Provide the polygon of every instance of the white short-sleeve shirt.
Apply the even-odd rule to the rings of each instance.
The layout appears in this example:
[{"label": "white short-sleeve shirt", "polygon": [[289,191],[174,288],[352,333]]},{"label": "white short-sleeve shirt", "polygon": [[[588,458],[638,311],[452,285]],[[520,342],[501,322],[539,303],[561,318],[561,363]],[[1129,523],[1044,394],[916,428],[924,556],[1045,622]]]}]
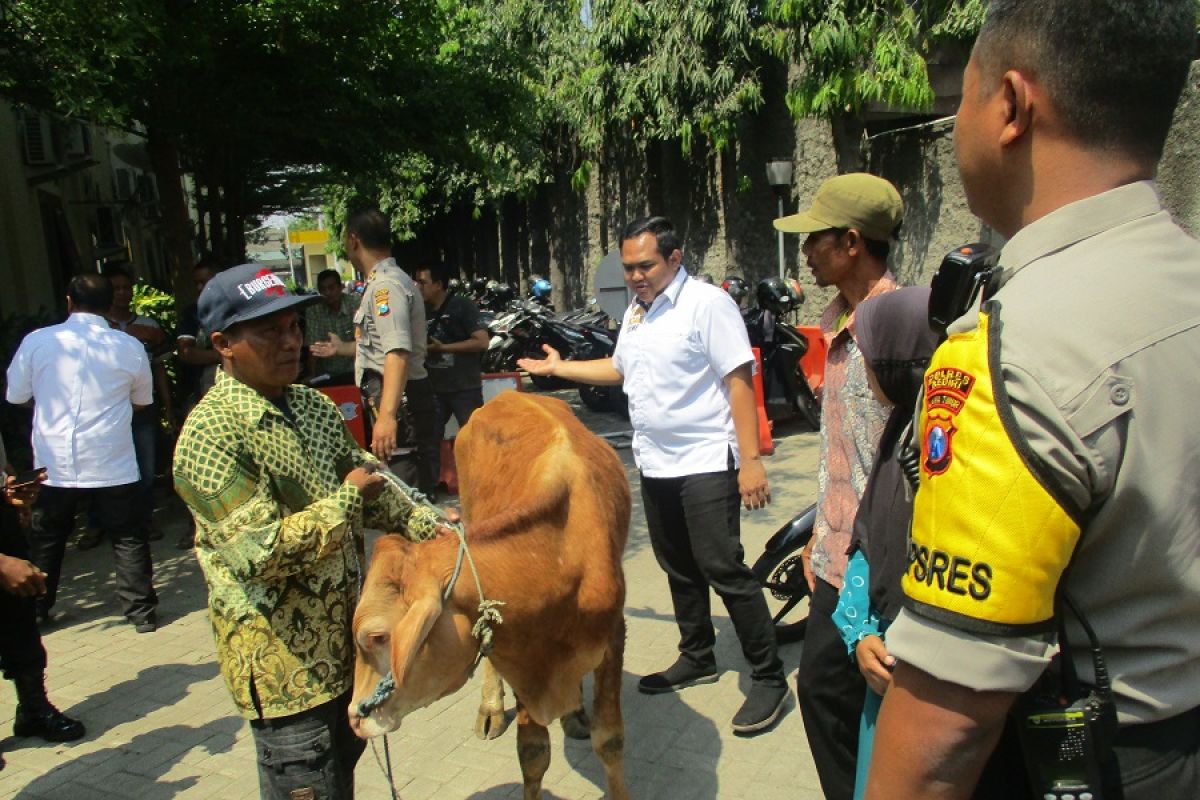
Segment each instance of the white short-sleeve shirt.
[{"label": "white short-sleeve shirt", "polygon": [[132,438],[132,405],[149,405],[153,402],[150,363],[140,341],[110,326],[101,315],[74,312],[64,323],[36,330],[25,337],[7,371],[7,400],[13,404],[34,401],[33,440],[35,466],[47,468],[47,485],[70,488],[96,488],[137,482],[139,475]]},{"label": "white short-sleeve shirt", "polygon": [[632,446],[635,460],[643,475],[653,478],[666,478],[726,470],[731,449],[737,464],[738,452],[725,377],[736,368],[754,360],[746,329],[734,300],[720,288],[692,279],[681,266],[673,280],[645,311],[636,300],[625,312],[621,333],[613,357],[613,365],[623,377],[623,388],[629,398],[630,417],[634,432]]}]

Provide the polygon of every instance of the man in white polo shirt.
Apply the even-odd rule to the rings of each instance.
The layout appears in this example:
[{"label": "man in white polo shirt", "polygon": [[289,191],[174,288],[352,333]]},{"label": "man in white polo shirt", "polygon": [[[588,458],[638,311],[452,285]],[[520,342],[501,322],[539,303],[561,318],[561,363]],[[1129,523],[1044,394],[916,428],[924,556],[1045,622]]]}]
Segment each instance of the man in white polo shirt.
[{"label": "man in white polo shirt", "polygon": [[37,599],[39,621],[47,622],[55,599],[67,539],[73,528],[77,506],[90,502],[99,513],[102,530],[113,546],[117,588],[124,614],[140,633],[155,631],[157,599],[152,584],[151,556],[146,530],[138,524],[137,484],[139,477],[131,430],[133,411],[152,404],[152,377],[146,352],[138,340],[111,327],[103,315],[112,306],[112,282],[98,274],[75,275],[68,285],[68,321],[31,332],[22,342],[8,370],[7,401],[17,404],[34,404],[33,444],[36,466],[47,468],[47,477],[34,506],[30,536],[31,561],[46,574],[46,593]]},{"label": "man in white polo shirt", "polygon": [[667,572],[680,636],[680,657],[670,668],[641,678],[639,690],[650,695],[717,681],[709,588],[722,597],[751,669],[752,684],[745,702],[732,721],[735,733],[752,734],[770,727],[782,711],[788,695],[771,620],[761,588],[742,558],[739,505],[756,510],[771,501],[760,451],[752,380],[753,358],[744,324],[733,300],[719,288],[689,277],[682,264],[679,238],[669,219],[651,216],[628,224],[620,240],[626,280],[636,297],[624,316],[622,331],[613,358],[590,361],[563,361],[552,347],[545,346],[546,360],[521,360],[519,365],[532,373],[599,385],[622,385],[629,398],[635,460],[641,472],[641,488],[652,546],[661,567]]}]

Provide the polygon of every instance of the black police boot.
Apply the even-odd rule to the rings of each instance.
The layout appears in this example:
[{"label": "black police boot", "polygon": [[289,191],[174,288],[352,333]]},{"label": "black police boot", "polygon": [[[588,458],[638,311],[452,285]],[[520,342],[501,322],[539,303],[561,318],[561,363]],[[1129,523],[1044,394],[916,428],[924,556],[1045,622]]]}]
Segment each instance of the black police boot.
[{"label": "black police boot", "polygon": [[39,670],[11,676],[17,690],[18,702],[14,721],[13,732],[16,737],[36,736],[51,742],[69,742],[82,738],[86,732],[82,723],[65,715],[51,704],[46,695],[43,672]]}]

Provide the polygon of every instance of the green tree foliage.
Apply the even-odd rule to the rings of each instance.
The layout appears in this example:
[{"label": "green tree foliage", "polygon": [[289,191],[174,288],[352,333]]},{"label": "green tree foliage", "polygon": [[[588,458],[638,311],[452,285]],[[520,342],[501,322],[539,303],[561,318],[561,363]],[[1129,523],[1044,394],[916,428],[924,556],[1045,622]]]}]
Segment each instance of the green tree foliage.
[{"label": "green tree foliage", "polygon": [[609,120],[612,125],[625,127],[635,138],[643,140],[679,140],[685,155],[691,152],[693,140],[702,135],[720,152],[733,143],[739,118],[757,109],[764,103],[758,68],[763,56],[755,29],[762,21],[756,4],[745,0],[597,0],[592,4],[595,46],[598,56],[594,87],[585,97],[598,120]]},{"label": "green tree foliage", "polygon": [[[931,107],[934,100],[925,61],[937,46],[969,43],[977,32],[985,12],[985,0],[929,0],[917,4],[906,0],[766,0],[766,13],[775,26],[764,35],[771,51],[800,65],[799,74],[788,91],[787,104],[794,117],[818,117],[832,121],[836,137],[852,137],[861,131],[861,119],[868,106],[876,105],[921,112]],[[858,143],[842,141],[838,150],[854,149]],[[853,168],[853,157],[843,157],[841,167]]]}]

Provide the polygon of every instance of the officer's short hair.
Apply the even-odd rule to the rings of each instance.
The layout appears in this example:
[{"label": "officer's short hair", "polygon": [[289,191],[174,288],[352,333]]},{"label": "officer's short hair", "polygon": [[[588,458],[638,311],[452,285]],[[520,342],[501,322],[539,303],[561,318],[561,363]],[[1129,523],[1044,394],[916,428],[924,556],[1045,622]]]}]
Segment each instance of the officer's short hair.
[{"label": "officer's short hair", "polygon": [[326,269],[319,272],[316,282],[316,286],[319,288],[326,280],[335,280],[341,287],[342,283],[342,278],[340,273],[334,269]]},{"label": "officer's short hair", "polygon": [[450,269],[444,264],[440,263],[428,263],[420,266],[417,271],[429,271],[431,282],[440,283],[444,289],[448,288],[450,279],[454,277],[451,273]]},{"label": "officer's short hair", "polygon": [[348,217],[345,226],[346,233],[355,235],[366,248],[373,250],[390,250],[392,245],[392,239],[389,220],[378,208],[372,208],[355,212]]},{"label": "officer's short hair", "polygon": [[978,65],[989,74],[1012,67],[1032,71],[1049,94],[1056,111],[1075,140],[1084,145],[1157,162],[1161,158],[1167,134],[1195,52],[1196,6],[1192,0],[992,0],[975,48]]},{"label": "officer's short hair", "polygon": [[107,276],[96,273],[86,273],[73,276],[67,286],[67,294],[76,310],[89,313],[105,314],[109,311],[113,302],[113,285]]},{"label": "officer's short hair", "polygon": [[650,216],[636,219],[626,225],[619,240],[622,245],[627,240],[636,238],[645,233],[651,233],[656,237],[657,249],[664,259],[669,259],[672,252],[681,248],[681,241],[672,223],[666,216]]}]

